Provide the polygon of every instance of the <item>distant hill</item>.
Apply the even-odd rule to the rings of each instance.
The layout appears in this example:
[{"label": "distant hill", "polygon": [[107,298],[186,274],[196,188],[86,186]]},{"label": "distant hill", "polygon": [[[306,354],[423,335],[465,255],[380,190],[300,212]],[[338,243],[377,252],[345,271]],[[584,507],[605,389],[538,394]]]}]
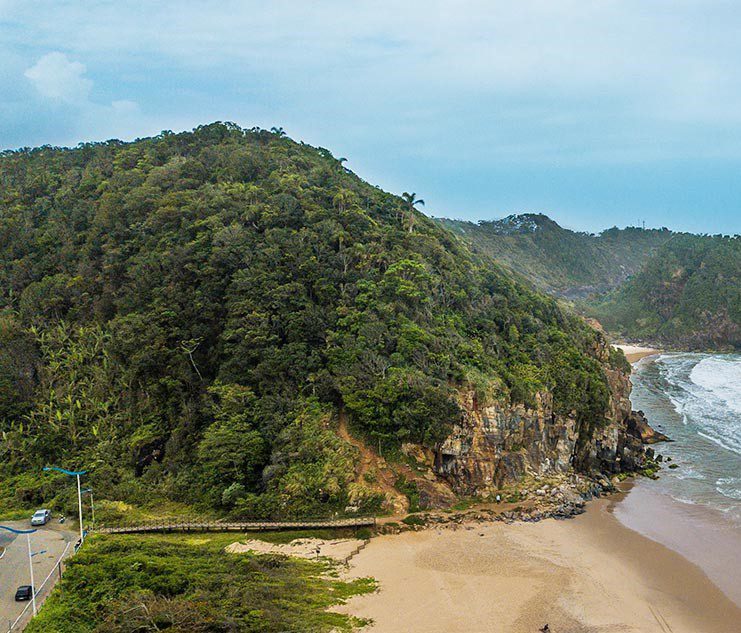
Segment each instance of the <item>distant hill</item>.
[{"label": "distant hill", "polygon": [[439,223],[465,239],[475,250],[492,257],[502,264],[530,280],[535,286],[546,292],[571,299],[583,298],[596,293],[603,293],[615,288],[640,269],[655,250],[673,235],[668,229],[611,228],[597,235],[567,230],[544,214],[522,214],[509,216],[500,220],[474,223],[460,220],[438,219]]},{"label": "distant hill", "polygon": [[590,310],[608,330],[632,338],[642,338],[684,348],[741,348],[741,237],[684,235],[676,236],[655,252],[639,273],[615,291],[590,306]]},{"label": "distant hill", "polygon": [[666,229],[612,228],[595,235],[565,229],[543,214],[509,215],[500,220],[475,223],[457,220],[439,219],[439,223],[463,238],[473,250],[490,257],[531,281],[538,288],[553,295],[577,301],[583,312],[598,319],[605,329],[615,337],[641,339],[671,347],[707,349],[738,348],[741,344],[741,254],[738,237],[708,236],[674,233]]}]

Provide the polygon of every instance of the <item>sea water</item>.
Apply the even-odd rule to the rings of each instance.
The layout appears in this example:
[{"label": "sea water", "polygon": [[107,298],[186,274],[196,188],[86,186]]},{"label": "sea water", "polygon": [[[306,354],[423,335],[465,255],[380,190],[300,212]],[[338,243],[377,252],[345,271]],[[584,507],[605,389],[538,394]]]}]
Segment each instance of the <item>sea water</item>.
[{"label": "sea water", "polygon": [[631,397],[633,408],[643,410],[652,426],[669,436],[674,441],[653,445],[654,450],[663,457],[663,466],[656,481],[639,477],[628,484],[629,493],[613,507],[614,515],[626,526],[676,551],[701,568],[713,582],[741,607],[741,355],[720,355],[677,353],[644,358],[635,365],[631,379],[633,386]]},{"label": "sea water", "polygon": [[[728,520],[741,527],[741,354],[717,355],[678,353],[646,358],[638,363],[632,375],[633,390],[631,398],[634,408],[645,412],[651,425],[669,436],[674,442],[655,445],[655,449],[665,459],[659,480],[651,486],[684,504],[703,505],[718,511]],[[677,469],[667,468],[671,464],[677,464]]]}]

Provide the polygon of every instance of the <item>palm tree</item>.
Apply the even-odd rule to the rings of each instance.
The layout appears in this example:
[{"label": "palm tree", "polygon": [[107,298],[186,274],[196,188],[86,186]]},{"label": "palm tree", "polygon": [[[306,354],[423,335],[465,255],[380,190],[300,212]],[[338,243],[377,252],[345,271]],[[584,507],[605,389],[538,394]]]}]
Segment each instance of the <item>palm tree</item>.
[{"label": "palm tree", "polygon": [[412,234],[415,223],[416,217],[415,213],[416,209],[416,205],[424,206],[424,200],[416,198],[416,193],[412,193],[404,192],[401,197],[406,204],[408,231]]},{"label": "palm tree", "polygon": [[419,205],[424,206],[425,204],[424,200],[416,198],[416,193],[412,193],[404,192],[401,197],[407,204],[410,209],[414,209],[415,205]]},{"label": "palm tree", "polygon": [[286,137],[286,134],[283,128],[284,127],[272,127],[270,131],[274,134],[280,138],[282,138]]}]

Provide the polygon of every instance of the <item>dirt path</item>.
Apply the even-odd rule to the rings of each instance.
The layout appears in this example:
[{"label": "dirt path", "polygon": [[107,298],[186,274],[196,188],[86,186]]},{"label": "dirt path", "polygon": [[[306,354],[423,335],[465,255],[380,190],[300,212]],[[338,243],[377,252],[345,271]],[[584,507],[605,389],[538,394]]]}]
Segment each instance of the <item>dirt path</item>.
[{"label": "dirt path", "polygon": [[[388,502],[393,508],[393,515],[403,516],[407,514],[409,506],[408,499],[394,487],[397,476],[382,458],[381,458],[364,443],[350,434],[347,421],[347,415],[343,409],[339,414],[338,433],[341,438],[356,448],[360,454],[355,470],[356,480],[384,493]],[[370,475],[371,482],[365,476]]]}]

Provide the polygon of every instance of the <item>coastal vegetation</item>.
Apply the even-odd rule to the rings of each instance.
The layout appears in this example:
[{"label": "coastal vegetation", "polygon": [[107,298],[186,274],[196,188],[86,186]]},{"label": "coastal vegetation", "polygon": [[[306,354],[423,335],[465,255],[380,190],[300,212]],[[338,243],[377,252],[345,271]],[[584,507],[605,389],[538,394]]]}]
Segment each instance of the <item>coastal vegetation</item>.
[{"label": "coastal vegetation", "polygon": [[[277,554],[229,553],[223,549],[236,539],[233,535],[200,535],[196,537],[170,536],[94,536],[69,562],[69,567],[56,590],[26,629],[30,633],[49,631],[57,633],[123,633],[167,630],[197,632],[232,631],[263,633],[294,631],[330,632],[355,630],[362,622],[355,618],[326,610],[331,606],[343,603],[350,596],[373,591],[376,584],[370,579],[338,580],[335,564],[326,559],[306,560]],[[265,534],[260,537],[269,540],[285,539],[285,534]]]},{"label": "coastal vegetation", "polygon": [[639,271],[659,246],[671,238],[673,233],[666,229],[647,229],[628,227],[624,229],[610,228],[598,234],[571,231],[560,226],[555,221],[543,214],[521,214],[508,216],[500,220],[473,222],[443,219],[437,221],[466,241],[477,251],[484,253],[527,279],[542,291],[562,297],[576,299],[611,290]]},{"label": "coastal vegetation", "polygon": [[605,367],[594,353],[605,341],[582,320],[519,281],[484,253],[473,254],[466,244],[416,210],[421,201],[413,193],[400,198],[370,185],[346,169],[328,150],[294,142],[283,133],[216,123],[182,134],[165,133],[130,143],[115,141],[81,145],[73,149],[46,147],[3,152],[0,159],[0,495],[3,511],[42,503],[70,510],[74,499],[66,481],[40,472],[45,463],[87,469],[101,507],[139,513],[147,508],[176,507],[242,517],[320,516],[342,511],[350,503],[359,512],[377,511],[384,498],[367,482],[354,482],[355,449],[334,432],[340,408],[350,416],[353,429],[383,450],[411,441],[435,450],[461,415],[457,390],[474,389],[482,401],[534,404],[538,393],[552,393],[555,413],[575,415],[583,436],[603,424],[610,402]]}]

